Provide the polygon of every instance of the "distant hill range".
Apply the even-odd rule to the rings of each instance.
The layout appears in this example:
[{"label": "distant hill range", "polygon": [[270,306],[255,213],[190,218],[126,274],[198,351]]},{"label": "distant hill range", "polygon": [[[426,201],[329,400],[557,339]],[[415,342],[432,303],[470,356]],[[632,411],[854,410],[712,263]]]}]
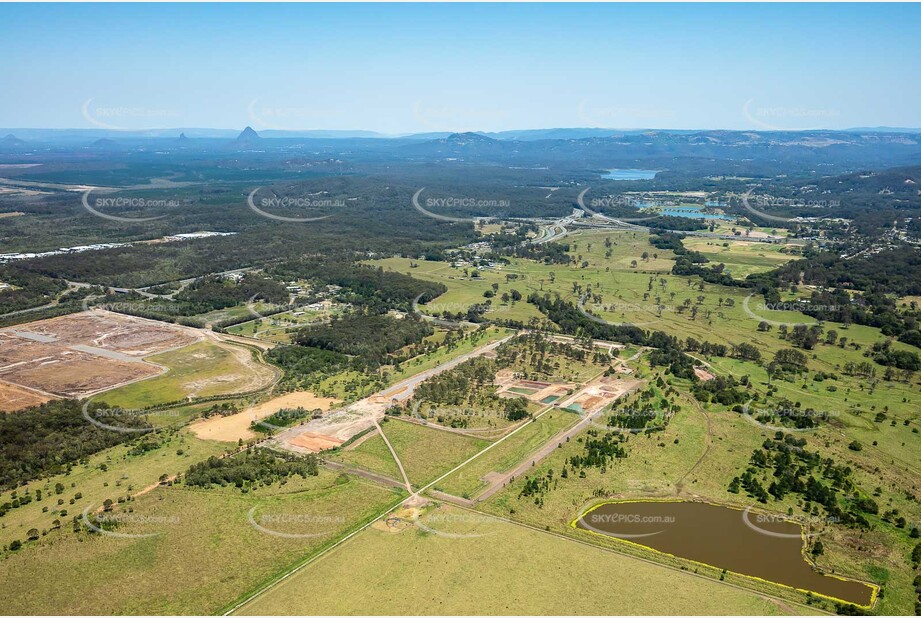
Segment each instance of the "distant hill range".
[{"label": "distant hill range", "polygon": [[561,128],[455,133],[449,131],[408,134],[385,134],[373,131],[353,130],[285,130],[268,129],[257,132],[250,126],[241,131],[230,129],[194,128],[177,128],[141,130],[74,129],[0,128],[0,144],[10,145],[14,139],[23,142],[63,142],[80,141],[91,144],[96,139],[131,140],[166,138],[175,140],[178,134],[189,139],[382,139],[422,141],[442,140],[455,135],[478,135],[501,141],[576,140],[596,138],[612,138],[645,135],[689,136],[693,135],[714,137],[736,135],[757,135],[767,138],[819,135],[898,134],[921,135],[921,128],[864,127],[841,130],[765,131],[757,130],[706,130],[575,128]]},{"label": "distant hill range", "polygon": [[921,133],[921,128],[901,128],[880,126],[878,127],[863,127],[847,129],[846,132],[883,133]]},{"label": "distant hill range", "polygon": [[[613,168],[679,170],[686,175],[725,175],[730,171],[737,176],[777,175],[805,169],[825,173],[917,165],[921,162],[921,133],[890,130],[731,131],[727,130],[621,130],[586,128],[497,132],[429,133],[395,137],[363,132],[293,132],[269,130],[258,132],[248,125],[242,132],[195,129],[177,129],[137,132],[98,130],[0,130],[0,135],[9,134],[0,141],[0,151],[17,154],[51,149],[70,150],[84,149],[99,153],[128,153],[181,151],[188,154],[257,151],[281,156],[300,144],[306,145],[315,158],[334,160],[427,160],[472,163],[538,170],[551,166],[594,175]],[[716,161],[733,161],[731,168]]]}]

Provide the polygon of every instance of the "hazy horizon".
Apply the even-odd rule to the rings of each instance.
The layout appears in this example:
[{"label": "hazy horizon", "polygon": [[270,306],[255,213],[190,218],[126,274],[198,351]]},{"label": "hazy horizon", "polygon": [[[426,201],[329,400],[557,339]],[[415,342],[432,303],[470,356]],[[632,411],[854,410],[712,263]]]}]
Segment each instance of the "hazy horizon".
[{"label": "hazy horizon", "polygon": [[[560,131],[637,132],[649,131],[690,133],[723,131],[732,132],[756,132],[760,133],[781,132],[819,132],[823,131],[838,132],[860,131],[875,132],[921,132],[921,127],[859,126],[838,128],[816,127],[797,129],[732,129],[721,127],[678,128],[670,127],[621,127],[557,126],[520,128],[491,131],[475,129],[386,133],[360,128],[275,129],[271,128],[257,129],[250,125],[239,127],[228,127],[206,126],[188,127],[180,126],[172,127],[128,128],[122,129],[91,127],[0,127],[1,138],[8,133],[21,138],[15,132],[81,132],[112,135],[163,137],[171,137],[163,133],[175,132],[177,137],[183,132],[197,131],[218,133],[222,132],[238,134],[250,127],[261,136],[267,135],[282,138],[289,137],[296,138],[303,134],[343,134],[360,137],[364,134],[369,137],[384,138],[398,138],[425,135],[472,133],[488,136],[515,133]],[[224,135],[202,135],[200,139],[219,139],[228,137]]]}]

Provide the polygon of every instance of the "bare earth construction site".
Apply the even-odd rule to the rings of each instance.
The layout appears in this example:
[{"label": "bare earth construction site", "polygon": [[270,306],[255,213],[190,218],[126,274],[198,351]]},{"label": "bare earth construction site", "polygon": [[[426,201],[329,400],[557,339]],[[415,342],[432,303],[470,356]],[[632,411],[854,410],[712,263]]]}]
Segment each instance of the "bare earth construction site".
[{"label": "bare earth construction site", "polygon": [[189,345],[203,337],[193,330],[109,312],[92,311],[31,323],[25,326],[0,329],[0,403],[6,401],[4,412],[24,407],[15,394],[24,391],[35,393],[35,397],[85,397],[136,381],[160,375],[165,369],[144,361],[144,357]]}]

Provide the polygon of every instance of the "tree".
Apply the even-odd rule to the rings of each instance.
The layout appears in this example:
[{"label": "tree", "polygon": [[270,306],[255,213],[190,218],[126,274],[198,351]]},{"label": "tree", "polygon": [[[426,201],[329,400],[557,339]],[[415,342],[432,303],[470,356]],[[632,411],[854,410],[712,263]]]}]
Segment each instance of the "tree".
[{"label": "tree", "polygon": [[747,343],[742,343],[737,346],[734,346],[734,355],[738,358],[757,362],[761,360],[761,353],[754,345]]},{"label": "tree", "polygon": [[813,546],[811,552],[814,557],[818,557],[824,553],[824,547],[821,541],[817,540]]}]

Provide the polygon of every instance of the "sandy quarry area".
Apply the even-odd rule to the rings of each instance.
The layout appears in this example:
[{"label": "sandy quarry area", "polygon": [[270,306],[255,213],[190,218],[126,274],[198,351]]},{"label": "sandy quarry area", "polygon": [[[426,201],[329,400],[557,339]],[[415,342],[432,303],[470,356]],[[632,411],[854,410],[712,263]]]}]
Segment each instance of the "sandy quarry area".
[{"label": "sandy quarry area", "polygon": [[187,345],[199,339],[200,335],[188,328],[107,311],[93,310],[1,329],[2,334],[21,333],[39,340],[46,339],[68,346],[80,346],[113,352],[131,357],[140,357]]},{"label": "sandy quarry area", "polygon": [[315,409],[328,410],[340,401],[333,398],[318,397],[307,391],[297,391],[284,394],[235,414],[227,416],[216,416],[193,423],[189,427],[196,436],[202,439],[230,442],[250,439],[257,436],[250,428],[252,422],[263,419],[282,409],[302,407],[309,410]]},{"label": "sandy quarry area", "polygon": [[308,451],[315,453],[337,447],[344,442],[340,439],[316,433],[308,432],[304,432],[296,436],[290,440],[290,444]]}]

